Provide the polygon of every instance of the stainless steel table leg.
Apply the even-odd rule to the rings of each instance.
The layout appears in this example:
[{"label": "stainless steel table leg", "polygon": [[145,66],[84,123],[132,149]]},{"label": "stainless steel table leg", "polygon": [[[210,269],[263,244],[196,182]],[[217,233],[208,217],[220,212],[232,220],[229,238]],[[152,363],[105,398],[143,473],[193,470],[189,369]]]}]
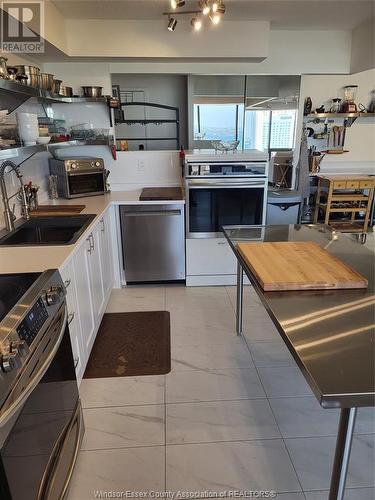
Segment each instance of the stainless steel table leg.
[{"label": "stainless steel table leg", "polygon": [[329,500],[343,500],[349,462],[357,409],[358,408],[345,408],[341,410],[335,454],[330,487]]},{"label": "stainless steel table leg", "polygon": [[238,261],[237,266],[237,290],[236,313],[236,329],[237,335],[242,335],[243,329],[243,269],[240,263]]}]

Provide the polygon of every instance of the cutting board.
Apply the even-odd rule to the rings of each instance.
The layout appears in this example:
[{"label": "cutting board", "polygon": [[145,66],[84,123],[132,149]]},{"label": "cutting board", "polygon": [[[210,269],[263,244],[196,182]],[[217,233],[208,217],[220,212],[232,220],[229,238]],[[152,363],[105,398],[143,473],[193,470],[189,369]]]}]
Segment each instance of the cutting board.
[{"label": "cutting board", "polygon": [[86,205],[39,205],[38,208],[30,212],[30,216],[33,217],[56,216],[67,216],[81,213],[85,209]]},{"label": "cutting board", "polygon": [[180,187],[161,187],[157,188],[144,188],[140,196],[140,201],[161,201],[178,200],[182,200],[183,196],[182,191]]},{"label": "cutting board", "polygon": [[255,242],[253,243],[239,243],[237,248],[264,291],[303,290],[334,289],[365,288],[368,286],[368,280],[314,242]]}]

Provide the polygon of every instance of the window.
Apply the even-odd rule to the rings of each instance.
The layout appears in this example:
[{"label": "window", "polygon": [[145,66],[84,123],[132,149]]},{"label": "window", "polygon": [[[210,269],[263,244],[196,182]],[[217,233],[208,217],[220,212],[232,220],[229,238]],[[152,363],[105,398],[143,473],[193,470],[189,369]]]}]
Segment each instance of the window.
[{"label": "window", "polygon": [[243,104],[231,103],[200,103],[194,105],[194,141],[210,141],[214,140],[229,141],[240,140],[239,149],[255,149],[262,150],[293,149],[294,145],[297,113],[296,109],[245,109]]},{"label": "window", "polygon": [[233,141],[242,139],[243,105],[227,103],[223,104],[194,104],[194,140],[203,140],[208,141],[212,140]]}]

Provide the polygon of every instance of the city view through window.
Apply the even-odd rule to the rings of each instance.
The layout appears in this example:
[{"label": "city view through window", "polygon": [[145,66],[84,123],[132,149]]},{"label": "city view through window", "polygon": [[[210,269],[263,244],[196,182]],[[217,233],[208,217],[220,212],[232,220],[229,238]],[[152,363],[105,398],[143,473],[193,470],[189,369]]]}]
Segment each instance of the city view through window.
[{"label": "city view through window", "polygon": [[196,140],[205,140],[240,141],[239,149],[259,149],[264,150],[269,149],[292,149],[294,145],[295,128],[297,113],[296,109],[267,110],[251,109],[245,109],[243,104],[194,104],[194,136]]}]

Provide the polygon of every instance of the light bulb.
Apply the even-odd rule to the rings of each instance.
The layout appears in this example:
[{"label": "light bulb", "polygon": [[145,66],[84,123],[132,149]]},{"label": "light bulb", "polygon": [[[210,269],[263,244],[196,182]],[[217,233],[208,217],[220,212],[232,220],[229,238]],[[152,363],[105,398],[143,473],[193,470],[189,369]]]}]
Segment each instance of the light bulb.
[{"label": "light bulb", "polygon": [[185,0],[171,0],[171,8],[175,10],[176,9],[184,6],[185,4]]},{"label": "light bulb", "polygon": [[192,25],[195,31],[199,31],[202,27],[202,21],[198,18],[193,18],[191,21],[191,25]]},{"label": "light bulb", "polygon": [[177,7],[177,1],[175,0],[171,0],[171,7],[172,9],[176,9]]},{"label": "light bulb", "polygon": [[211,22],[216,25],[219,24],[220,20],[221,20],[221,16],[218,14],[213,14],[215,15],[210,16]]},{"label": "light bulb", "polygon": [[207,15],[209,14],[211,9],[208,0],[207,2],[206,0],[201,2],[202,11],[203,15]]},{"label": "light bulb", "polygon": [[219,5],[219,2],[218,1],[214,1],[212,5],[212,9],[213,13],[216,13],[218,9]]}]

